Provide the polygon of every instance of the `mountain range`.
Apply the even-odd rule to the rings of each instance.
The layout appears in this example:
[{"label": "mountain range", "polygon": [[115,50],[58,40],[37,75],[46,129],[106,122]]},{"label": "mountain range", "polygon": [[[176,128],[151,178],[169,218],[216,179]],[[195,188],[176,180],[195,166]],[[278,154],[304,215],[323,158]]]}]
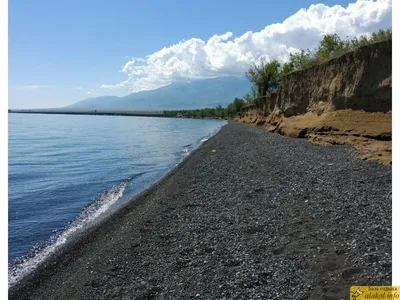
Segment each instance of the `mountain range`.
[{"label": "mountain range", "polygon": [[154,90],[134,93],[123,97],[111,96],[104,96],[86,99],[65,107],[65,109],[98,109],[119,110],[166,110],[189,109],[194,109],[210,107],[215,107],[219,105],[225,106],[234,100],[235,96],[241,98],[250,91],[251,84],[246,78],[242,78],[227,76],[208,79],[185,82],[174,83]]}]

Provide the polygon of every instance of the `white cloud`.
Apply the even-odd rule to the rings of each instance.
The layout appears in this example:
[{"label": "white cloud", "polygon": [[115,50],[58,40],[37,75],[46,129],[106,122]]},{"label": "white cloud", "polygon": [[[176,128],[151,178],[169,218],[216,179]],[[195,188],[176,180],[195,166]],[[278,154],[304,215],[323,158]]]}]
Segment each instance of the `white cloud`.
[{"label": "white cloud", "polygon": [[83,90],[83,87],[76,87],[77,90]]},{"label": "white cloud", "polygon": [[107,89],[125,89],[131,92],[154,89],[180,80],[198,79],[230,75],[244,75],[252,61],[259,59],[263,54],[268,59],[277,59],[285,61],[289,58],[290,53],[303,49],[316,47],[324,34],[331,34],[336,33],[342,38],[358,36],[382,29],[390,28],[392,23],[392,0],[359,0],[344,7],[338,5],[330,7],[323,4],[312,5],[307,9],[302,9],[282,22],[269,25],[258,32],[249,31],[238,37],[234,37],[232,32],[213,36],[206,41],[197,38],[193,38],[162,49],[143,58],[133,58],[120,70],[129,77],[123,82],[115,85],[103,84],[100,88]]}]

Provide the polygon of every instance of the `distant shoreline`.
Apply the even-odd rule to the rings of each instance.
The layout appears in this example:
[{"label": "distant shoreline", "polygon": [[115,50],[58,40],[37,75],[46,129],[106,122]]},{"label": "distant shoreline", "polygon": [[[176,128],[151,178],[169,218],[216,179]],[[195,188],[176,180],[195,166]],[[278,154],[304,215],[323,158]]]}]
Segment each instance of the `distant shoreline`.
[{"label": "distant shoreline", "polygon": [[[9,109],[7,113],[32,114],[52,114],[75,115],[95,115],[118,116],[132,116],[153,117],[176,118],[189,118],[178,114],[174,116],[167,114],[163,111],[128,111],[106,110],[67,110],[45,109]],[[194,119],[224,119],[216,117],[214,118],[210,117],[196,118]]]},{"label": "distant shoreline", "polygon": [[106,110],[66,110],[44,109],[9,109],[7,113],[13,113],[36,114],[61,114],[84,115],[109,115],[114,116],[112,115],[119,116],[143,116],[162,117],[166,117],[163,111],[128,111]]}]

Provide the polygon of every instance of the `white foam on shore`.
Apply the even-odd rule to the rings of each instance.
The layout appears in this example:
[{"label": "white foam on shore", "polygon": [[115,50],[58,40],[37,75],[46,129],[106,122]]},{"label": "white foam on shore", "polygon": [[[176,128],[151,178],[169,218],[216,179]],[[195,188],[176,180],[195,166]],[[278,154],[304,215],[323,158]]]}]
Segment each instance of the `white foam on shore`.
[{"label": "white foam on shore", "polygon": [[185,157],[190,154],[192,147],[193,149],[193,145],[192,144],[188,144],[188,145],[183,146],[180,151],[180,152],[181,157]]},{"label": "white foam on shore", "polygon": [[212,132],[208,135],[203,137],[200,141],[199,145],[203,144],[204,142],[208,140],[212,137],[216,135],[222,128],[223,126],[227,124],[227,122],[224,122],[223,124],[214,131]]},{"label": "white foam on shore", "polygon": [[126,188],[128,182],[131,178],[130,178],[104,192],[92,202],[84,208],[76,219],[64,229],[60,231],[56,231],[43,246],[33,248],[27,256],[19,258],[9,266],[8,275],[8,280],[9,288],[15,284],[25,276],[31,272],[48,257],[63,245],[69,241],[73,235],[80,231],[95,220],[112,206],[123,194]]}]

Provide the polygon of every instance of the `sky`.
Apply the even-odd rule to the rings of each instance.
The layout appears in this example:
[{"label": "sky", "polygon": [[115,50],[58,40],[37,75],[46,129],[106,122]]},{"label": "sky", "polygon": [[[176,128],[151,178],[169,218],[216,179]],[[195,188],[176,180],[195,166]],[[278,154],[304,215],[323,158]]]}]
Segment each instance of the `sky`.
[{"label": "sky", "polygon": [[9,0],[8,28],[9,32],[8,49],[9,66],[8,77],[9,108],[48,108],[65,106],[90,97],[109,95],[123,96],[135,92],[154,89],[175,82],[231,75],[241,77],[253,61],[265,56],[269,59],[287,60],[290,53],[303,49],[316,47],[324,34],[336,33],[342,38],[357,36],[392,27],[392,0],[359,0],[347,1],[289,0],[271,1],[259,0],[235,1],[231,0],[175,1],[135,1],[123,0],[117,1],[87,0],[83,1]]}]

